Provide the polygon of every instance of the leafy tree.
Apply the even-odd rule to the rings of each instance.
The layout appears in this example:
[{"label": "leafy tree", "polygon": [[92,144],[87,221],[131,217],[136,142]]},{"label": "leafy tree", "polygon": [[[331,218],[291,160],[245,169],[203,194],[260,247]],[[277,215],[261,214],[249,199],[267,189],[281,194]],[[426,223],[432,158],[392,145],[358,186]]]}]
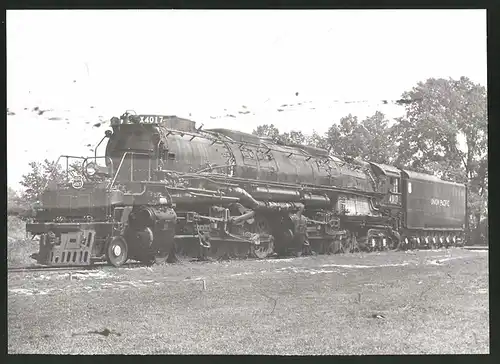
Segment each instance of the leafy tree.
[{"label": "leafy tree", "polygon": [[277,127],[272,124],[265,124],[257,127],[253,132],[254,135],[257,135],[271,138],[274,142],[282,144],[304,144],[306,141],[306,136],[300,131],[295,131],[280,133]]},{"label": "leafy tree", "polygon": [[21,197],[13,188],[9,187],[8,188],[7,211],[8,215],[23,215],[28,209],[29,208],[27,204],[23,201]]},{"label": "leafy tree", "polygon": [[253,134],[270,137],[274,141],[278,143],[293,144],[305,144],[321,148],[326,149],[334,155],[341,157],[359,157],[365,160],[388,164],[392,161],[395,151],[391,130],[388,126],[389,122],[381,112],[377,112],[373,115],[360,122],[357,117],[350,114],[345,117],[341,118],[339,124],[333,124],[323,136],[320,135],[316,132],[309,136],[304,135],[301,131],[292,131],[289,133],[280,133],[277,127],[272,124],[259,126],[253,132]]},{"label": "leafy tree", "polygon": [[277,127],[276,127],[272,124],[265,124],[257,127],[257,129],[253,130],[253,134],[258,136],[267,137],[271,138],[274,142],[278,141],[280,138],[280,133]]},{"label": "leafy tree", "polygon": [[8,193],[7,198],[8,196],[7,204],[8,208],[15,205],[17,201],[15,200],[18,198],[18,194],[17,193],[14,189],[9,186],[7,191]]},{"label": "leafy tree", "polygon": [[[402,94],[405,101],[406,117],[398,119],[393,128],[393,136],[398,145],[398,154],[397,163],[417,171],[435,173],[442,178],[468,184],[468,204],[472,225],[475,229],[474,240],[479,239],[481,217],[487,215],[487,190],[488,186],[487,149],[487,101],[486,88],[462,76],[459,80],[431,78],[424,82],[420,82],[411,90]],[[465,140],[466,151],[461,151],[457,146],[459,136]]]},{"label": "leafy tree", "polygon": [[333,124],[328,130],[325,136],[329,151],[330,151],[335,155],[342,157],[351,157],[355,158],[360,156],[362,147],[355,132],[359,128],[358,118],[350,114],[345,117],[341,118],[339,125]]},{"label": "leafy tree", "polygon": [[304,144],[306,141],[306,136],[300,131],[291,131],[290,133],[284,132],[280,137],[280,141],[284,144]]},{"label": "leafy tree", "polygon": [[361,158],[361,159],[378,163],[392,164],[395,149],[391,132],[388,121],[383,113],[377,111],[375,114],[359,122],[357,117],[350,114],[340,119],[339,125],[335,124],[331,126],[326,134],[326,143],[334,154],[343,157]]},{"label": "leafy tree", "polygon": [[360,128],[362,145],[362,159],[368,160],[377,163],[391,164],[394,162],[396,151],[391,131],[389,127],[389,122],[381,112],[377,111],[373,116],[368,117],[362,121]]},{"label": "leafy tree", "polygon": [[328,139],[324,136],[322,136],[315,131],[313,131],[312,135],[308,136],[305,137],[305,143],[310,146],[311,146],[328,150],[329,148]]},{"label": "leafy tree", "polygon": [[[30,205],[38,201],[47,187],[64,182],[67,178],[66,170],[61,167],[62,166],[46,159],[42,163],[38,162],[30,162],[29,165],[32,171],[22,176],[20,183],[25,189],[21,196],[23,202]],[[74,162],[69,165],[69,173],[80,173],[81,167],[80,163]]]}]

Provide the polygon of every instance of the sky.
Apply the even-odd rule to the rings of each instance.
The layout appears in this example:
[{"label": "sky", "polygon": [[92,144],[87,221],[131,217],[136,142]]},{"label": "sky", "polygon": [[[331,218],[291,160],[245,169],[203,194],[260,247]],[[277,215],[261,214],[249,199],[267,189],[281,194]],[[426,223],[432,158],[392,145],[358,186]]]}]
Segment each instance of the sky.
[{"label": "sky", "polygon": [[[364,118],[379,110],[391,118],[402,116],[405,109],[393,104],[383,105],[380,100],[398,100],[402,93],[430,77],[457,78],[465,76],[486,86],[487,73],[486,52],[486,10],[261,10],[22,10],[7,12],[7,105],[9,112],[7,129],[8,185],[18,189],[21,176],[29,170],[28,163],[33,160],[56,159],[60,154],[93,155],[90,151],[104,135],[105,128],[92,126],[131,109],[141,114],[175,115],[189,118],[207,127],[224,127],[250,132],[259,125],[271,122],[282,131],[301,130],[305,133],[323,132],[348,113]],[[41,115],[31,110],[36,107],[48,111]]]}]

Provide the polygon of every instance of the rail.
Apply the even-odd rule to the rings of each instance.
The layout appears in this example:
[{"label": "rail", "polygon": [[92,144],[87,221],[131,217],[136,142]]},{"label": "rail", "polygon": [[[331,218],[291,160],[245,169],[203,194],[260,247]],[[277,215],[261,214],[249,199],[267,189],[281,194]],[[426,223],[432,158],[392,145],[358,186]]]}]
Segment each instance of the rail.
[{"label": "rail", "polygon": [[107,133],[101,140],[95,148],[94,151],[94,162],[97,163],[96,160],[98,158],[97,155],[97,151],[99,147],[104,140],[105,139],[109,137]]},{"label": "rail", "polygon": [[78,156],[64,155],[60,155],[56,161],[48,178],[43,188],[43,190],[45,190],[50,182],[53,180],[54,175],[57,170],[57,167],[61,158],[66,158],[66,175],[69,180],[69,158],[77,159],[81,159],[85,160],[89,157]]},{"label": "rail", "polygon": [[[58,266],[40,266],[36,265],[17,267],[8,267],[8,273],[17,273],[40,272],[66,272],[92,270],[98,270],[103,268],[110,267],[110,265],[106,263],[99,263],[101,262],[90,265],[80,265]],[[145,267],[148,265],[140,262],[126,262],[121,268],[135,268]]]},{"label": "rail", "polygon": [[111,165],[111,175],[113,172],[114,167],[112,159],[106,156],[100,156],[86,157],[82,156],[64,155],[60,155],[57,159],[43,188],[44,191],[53,179],[59,165],[61,158],[66,158],[66,179],[69,180],[69,159],[76,159],[83,160],[81,165],[82,171],[85,175],[85,167],[89,159],[93,159],[95,160],[105,158],[103,159],[108,159]]}]

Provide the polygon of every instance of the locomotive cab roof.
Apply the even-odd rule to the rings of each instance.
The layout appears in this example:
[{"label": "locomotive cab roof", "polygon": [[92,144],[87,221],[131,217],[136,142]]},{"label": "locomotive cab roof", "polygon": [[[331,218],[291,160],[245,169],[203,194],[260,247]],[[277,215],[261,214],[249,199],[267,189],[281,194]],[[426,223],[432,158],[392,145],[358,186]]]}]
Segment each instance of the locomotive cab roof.
[{"label": "locomotive cab roof", "polygon": [[374,169],[378,176],[379,175],[384,175],[392,177],[400,177],[401,175],[401,171],[397,167],[380,163],[370,162],[369,163]]}]

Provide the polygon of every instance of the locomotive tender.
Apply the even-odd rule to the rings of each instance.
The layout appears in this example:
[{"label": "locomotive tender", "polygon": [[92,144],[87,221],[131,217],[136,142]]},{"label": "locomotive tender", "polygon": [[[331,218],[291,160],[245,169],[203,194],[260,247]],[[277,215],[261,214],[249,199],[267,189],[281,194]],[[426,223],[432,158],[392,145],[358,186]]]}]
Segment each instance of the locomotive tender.
[{"label": "locomotive tender", "polygon": [[[58,184],[54,183],[44,193],[33,223],[27,224],[27,231],[40,237],[39,253],[32,256],[42,265],[86,265],[105,259],[114,266],[120,266],[130,259],[149,263],[166,258],[175,259],[176,254],[203,259],[207,257],[252,257],[262,259],[276,253],[296,256],[313,252],[321,254],[401,248],[403,249],[463,245],[466,214],[466,185],[443,181],[433,176],[400,169],[386,165],[352,159],[344,160],[330,156],[326,150],[302,145],[282,145],[262,137],[227,129],[197,129],[195,122],[174,116],[142,115],[126,112],[119,118],[114,116],[110,122],[112,130],[107,130],[98,147],[108,138],[105,154],[81,159],[82,173]],[[61,156],[67,160],[79,157]]]}]

